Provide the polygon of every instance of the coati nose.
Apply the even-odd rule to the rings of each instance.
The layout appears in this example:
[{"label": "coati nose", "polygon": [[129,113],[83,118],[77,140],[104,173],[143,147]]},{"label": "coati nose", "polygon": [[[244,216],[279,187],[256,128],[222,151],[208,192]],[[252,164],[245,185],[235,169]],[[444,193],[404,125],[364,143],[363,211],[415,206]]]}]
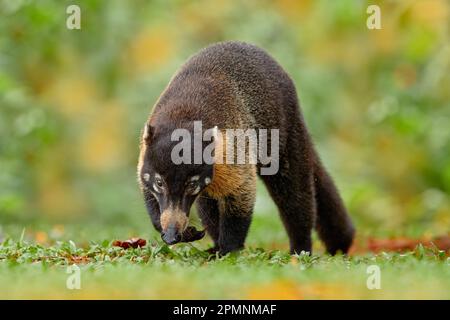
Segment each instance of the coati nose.
[{"label": "coati nose", "polygon": [[178,243],[181,239],[181,235],[174,226],[173,227],[169,227],[167,230],[162,232],[161,235],[162,240],[167,244],[170,245]]}]

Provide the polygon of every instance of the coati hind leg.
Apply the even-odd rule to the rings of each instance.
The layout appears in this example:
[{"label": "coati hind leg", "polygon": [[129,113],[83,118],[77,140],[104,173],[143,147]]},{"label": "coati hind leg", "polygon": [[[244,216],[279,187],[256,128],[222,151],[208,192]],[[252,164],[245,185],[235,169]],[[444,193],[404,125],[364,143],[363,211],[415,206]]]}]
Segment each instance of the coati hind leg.
[{"label": "coati hind leg", "polygon": [[315,219],[316,206],[314,192],[313,177],[311,160],[309,156],[310,152],[307,143],[301,143],[305,140],[300,137],[300,132],[291,132],[286,148],[282,154],[280,151],[279,170],[275,175],[260,175],[276,205],[277,205],[281,218],[290,240],[290,253],[312,252],[312,247],[311,234]]},{"label": "coati hind leg", "polygon": [[352,243],[355,231],[352,223],[343,204],[338,192],[331,178],[321,164],[320,160],[316,160],[314,171],[317,207],[317,212],[316,229],[321,239],[325,244],[328,252],[334,256],[339,250],[343,253],[347,253]]}]

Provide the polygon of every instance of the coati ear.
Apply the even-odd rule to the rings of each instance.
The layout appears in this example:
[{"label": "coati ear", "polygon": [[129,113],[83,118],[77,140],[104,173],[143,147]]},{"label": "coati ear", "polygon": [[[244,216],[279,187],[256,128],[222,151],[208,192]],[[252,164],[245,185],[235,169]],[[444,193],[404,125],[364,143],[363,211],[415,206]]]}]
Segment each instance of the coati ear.
[{"label": "coati ear", "polygon": [[207,129],[204,133],[204,137],[205,141],[209,141],[207,140],[213,141],[210,143],[204,148],[203,153],[203,159],[206,164],[210,164],[218,163],[217,161],[218,155],[222,153],[221,142],[222,140],[221,133],[216,125],[214,128],[211,128]]},{"label": "coati ear", "polygon": [[146,123],[143,131],[143,135],[142,137],[143,141],[147,144],[150,144],[153,134],[153,128],[147,121]]},{"label": "coati ear", "polygon": [[223,137],[222,133],[218,128],[216,125],[213,129],[214,152],[214,162],[217,164],[222,164],[223,162]]},{"label": "coati ear", "polygon": [[223,142],[223,137],[221,132],[218,128],[218,126],[215,126],[213,129],[213,138],[214,144],[216,149],[220,148],[221,150]]},{"label": "coati ear", "polygon": [[213,129],[213,138],[215,143],[217,143],[219,137],[219,133],[218,126],[215,126]]}]

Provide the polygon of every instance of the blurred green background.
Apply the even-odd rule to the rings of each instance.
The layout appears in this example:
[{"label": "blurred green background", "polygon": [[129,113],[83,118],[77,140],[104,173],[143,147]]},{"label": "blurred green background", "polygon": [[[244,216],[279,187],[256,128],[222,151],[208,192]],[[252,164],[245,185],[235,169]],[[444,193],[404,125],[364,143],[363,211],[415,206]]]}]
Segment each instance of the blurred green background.
[{"label": "blurred green background", "polygon": [[[255,1],[16,1],[0,0],[0,225],[39,229],[42,225],[53,226],[53,232],[63,232],[64,226],[75,225],[86,227],[85,238],[98,237],[104,229],[120,227],[142,236],[154,235],[136,181],[136,167],[140,131],[154,103],[178,67],[191,55],[211,43],[226,40],[248,41],[265,49],[278,60],[294,80],[306,120],[320,154],[335,180],[361,235],[384,234],[439,235],[450,230],[450,83],[449,2],[444,0],[402,1]],[[271,200],[261,186],[249,242],[260,234],[273,242],[288,243]],[[382,30],[368,30],[366,26],[366,7],[373,3],[379,4],[382,12]],[[77,3],[81,8],[81,30],[67,30],[66,6]],[[36,239],[45,243],[47,235],[36,233]]]}]

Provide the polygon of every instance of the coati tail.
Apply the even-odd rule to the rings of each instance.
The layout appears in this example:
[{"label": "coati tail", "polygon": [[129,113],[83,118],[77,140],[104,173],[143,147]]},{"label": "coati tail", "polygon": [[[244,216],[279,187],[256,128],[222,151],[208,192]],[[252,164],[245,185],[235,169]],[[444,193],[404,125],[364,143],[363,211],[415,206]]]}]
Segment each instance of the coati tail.
[{"label": "coati tail", "polygon": [[314,180],[317,211],[316,229],[321,240],[325,243],[327,251],[333,255],[340,251],[343,253],[347,253],[352,244],[355,232],[355,230],[333,181],[321,164],[317,159],[314,169]]}]

